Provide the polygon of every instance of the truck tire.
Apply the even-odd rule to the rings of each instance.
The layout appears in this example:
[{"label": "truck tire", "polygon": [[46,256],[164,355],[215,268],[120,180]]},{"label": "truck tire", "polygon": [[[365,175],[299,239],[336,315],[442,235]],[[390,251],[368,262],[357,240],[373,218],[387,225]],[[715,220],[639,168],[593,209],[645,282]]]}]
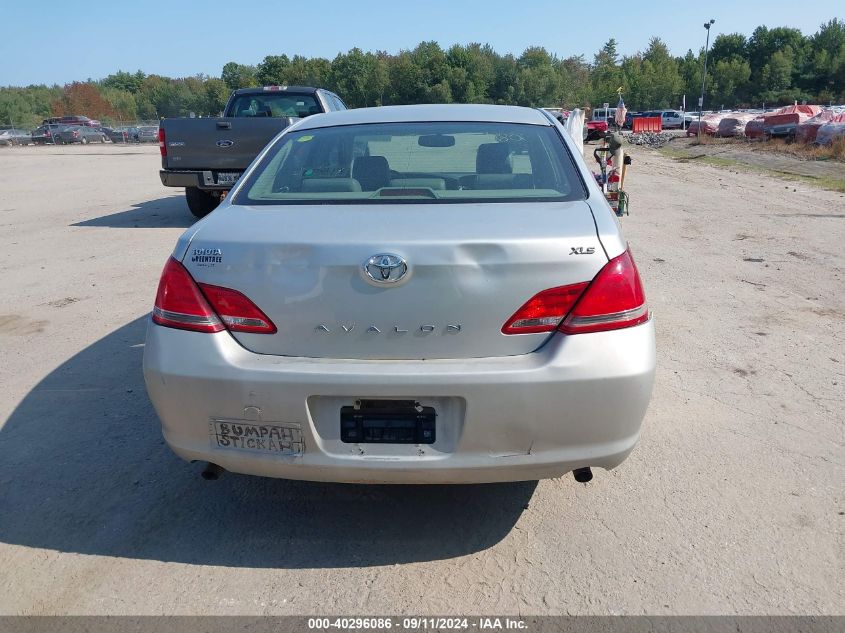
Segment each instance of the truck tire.
[{"label": "truck tire", "polygon": [[207,192],[195,187],[186,187],[185,192],[187,204],[191,212],[195,217],[200,218],[204,217],[213,211],[219,204],[219,199]]}]

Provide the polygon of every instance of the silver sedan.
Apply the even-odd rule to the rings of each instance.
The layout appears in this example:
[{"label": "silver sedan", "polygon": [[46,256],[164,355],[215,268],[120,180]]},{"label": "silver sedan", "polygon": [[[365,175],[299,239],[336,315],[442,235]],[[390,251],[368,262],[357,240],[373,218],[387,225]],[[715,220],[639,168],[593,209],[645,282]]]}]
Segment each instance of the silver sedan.
[{"label": "silver sedan", "polygon": [[609,469],[620,465],[635,446],[650,397],[655,367],[655,333],[640,277],[618,223],[583,160],[558,122],[544,111],[505,106],[429,105],[361,109],[310,116],[285,130],[264,149],[219,208],[183,234],[163,270],[148,330],[143,363],[146,383],[168,444],[183,459],[209,463],[204,473],[213,478],[224,470],[274,477],[341,482],[458,483],[525,480],[556,477],[574,470],[579,481],[590,479],[592,466]]}]

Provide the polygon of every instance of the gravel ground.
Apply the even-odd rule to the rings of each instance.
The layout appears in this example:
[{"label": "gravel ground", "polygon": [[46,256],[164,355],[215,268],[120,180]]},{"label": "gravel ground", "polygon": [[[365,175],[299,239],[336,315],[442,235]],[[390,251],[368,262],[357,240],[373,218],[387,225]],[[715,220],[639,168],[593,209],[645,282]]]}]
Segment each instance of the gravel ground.
[{"label": "gravel ground", "polygon": [[640,446],[621,467],[582,486],[569,477],[535,483],[465,487],[374,487],[313,484],[228,475],[216,483],[200,480],[198,467],[182,463],[164,447],[140,372],[144,328],[160,270],[179,233],[192,222],[179,193],[160,187],[156,147],[105,147],[0,148],[0,168],[6,175],[0,198],[0,382],[0,613],[27,614],[399,614],[845,614],[845,474],[843,392],[845,381],[845,196],[765,177],[676,162],[640,149],[627,178],[633,214],[622,221],[645,280],[658,331],[659,371]]}]

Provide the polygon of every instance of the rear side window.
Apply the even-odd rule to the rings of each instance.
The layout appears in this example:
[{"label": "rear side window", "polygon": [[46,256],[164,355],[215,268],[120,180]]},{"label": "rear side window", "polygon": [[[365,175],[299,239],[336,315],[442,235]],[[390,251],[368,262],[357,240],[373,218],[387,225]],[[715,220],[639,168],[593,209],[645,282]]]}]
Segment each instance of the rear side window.
[{"label": "rear side window", "polygon": [[235,199],[238,204],[306,204],[339,203],[362,204],[408,202],[419,203],[501,201],[550,201],[583,199],[586,194],[572,158],[556,130],[552,126],[477,122],[433,122],[377,124],[329,127],[292,132],[279,139],[244,183]]},{"label": "rear side window", "polygon": [[313,94],[294,94],[283,92],[268,92],[260,94],[247,94],[235,96],[230,108],[231,116],[238,117],[298,117],[303,118],[322,111]]}]

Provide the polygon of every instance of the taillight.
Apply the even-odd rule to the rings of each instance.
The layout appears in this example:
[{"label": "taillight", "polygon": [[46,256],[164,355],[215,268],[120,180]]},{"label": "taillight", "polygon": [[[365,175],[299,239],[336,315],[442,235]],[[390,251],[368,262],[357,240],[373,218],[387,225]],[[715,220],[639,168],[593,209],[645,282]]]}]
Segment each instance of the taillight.
[{"label": "taillight", "polygon": [[522,334],[554,331],[562,322],[589,283],[589,281],[575,284],[548,289],[537,294],[524,304],[505,324],[502,329],[503,334]]},{"label": "taillight", "polygon": [[644,293],[637,269],[630,254],[626,251],[606,264],[591,282],[583,282],[542,291],[525,303],[503,326],[502,332],[509,335],[558,331],[568,334],[573,334],[613,330],[637,325],[648,320],[649,316]]},{"label": "taillight", "polygon": [[166,140],[165,135],[165,131],[161,126],[158,130],[158,136],[160,153],[162,157],[167,157],[167,152],[165,140]]},{"label": "taillight", "polygon": [[215,313],[188,272],[181,263],[171,257],[165,266],[161,276],[155,301],[152,318],[156,324],[175,328],[209,333],[223,331],[225,327],[220,319]]},{"label": "taillight", "polygon": [[606,264],[594,279],[559,328],[562,333],[573,334],[612,330],[634,326],[648,321],[649,314],[641,281],[636,266],[630,253],[626,251]]},{"label": "taillight", "polygon": [[223,322],[230,331],[273,334],[277,331],[275,326],[269,318],[250,300],[244,295],[238,291],[218,286],[200,283],[199,287]]},{"label": "taillight", "polygon": [[234,332],[261,333],[272,334],[278,331],[270,319],[250,300],[238,291],[208,284],[197,284],[183,265],[171,257],[166,264],[161,277],[153,311],[153,321],[158,324],[179,329],[211,333],[227,329]]}]

